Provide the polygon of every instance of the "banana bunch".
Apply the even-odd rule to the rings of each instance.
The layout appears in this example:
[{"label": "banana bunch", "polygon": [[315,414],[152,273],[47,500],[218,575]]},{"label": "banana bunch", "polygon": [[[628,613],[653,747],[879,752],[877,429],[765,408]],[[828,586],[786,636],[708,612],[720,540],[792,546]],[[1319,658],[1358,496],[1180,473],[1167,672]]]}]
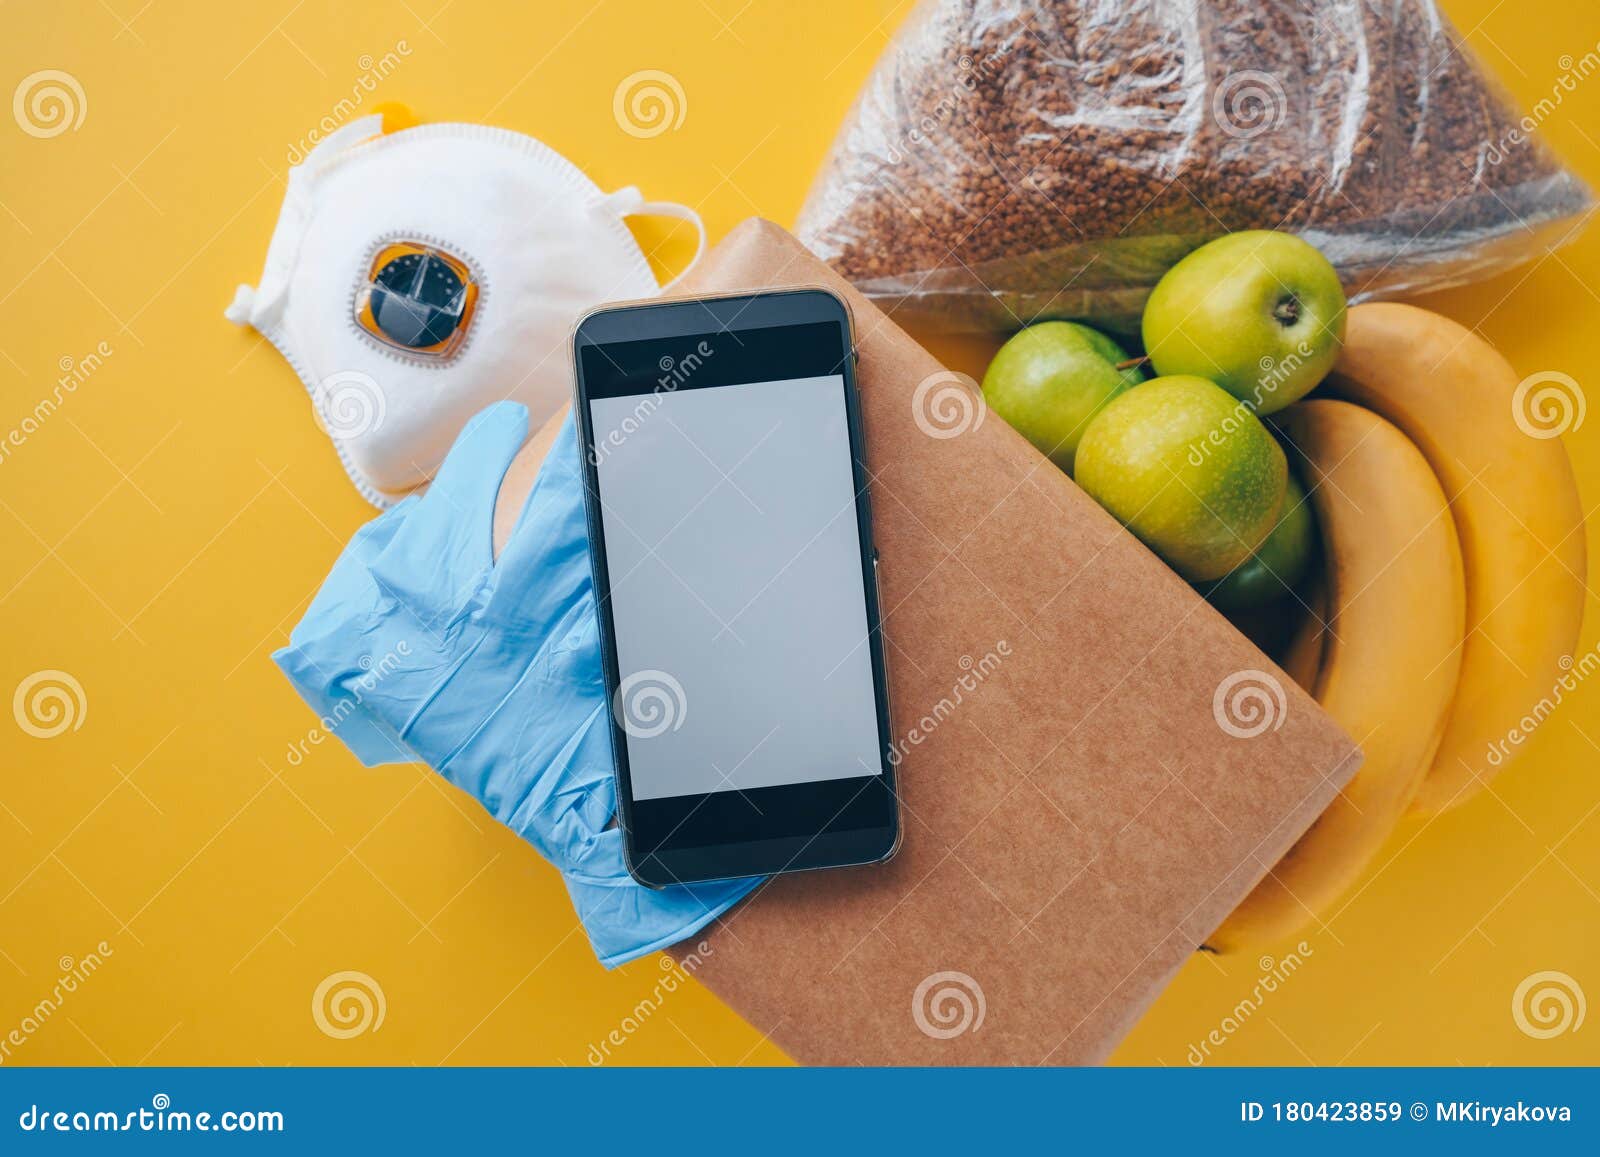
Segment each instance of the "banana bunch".
[{"label": "banana bunch", "polygon": [[1297,458],[1321,528],[1325,571],[1305,600],[1312,610],[1283,655],[1284,670],[1318,700],[1363,749],[1364,762],[1350,784],[1206,943],[1218,952],[1252,948],[1285,938],[1320,918],[1361,873],[1404,815],[1433,816],[1472,797],[1520,748],[1508,740],[1561,677],[1576,645],[1587,587],[1583,510],[1562,442],[1536,426],[1538,404],[1507,362],[1474,332],[1428,310],[1379,302],[1350,308],[1342,354],[1333,372],[1312,394],[1273,417],[1290,456]]}]

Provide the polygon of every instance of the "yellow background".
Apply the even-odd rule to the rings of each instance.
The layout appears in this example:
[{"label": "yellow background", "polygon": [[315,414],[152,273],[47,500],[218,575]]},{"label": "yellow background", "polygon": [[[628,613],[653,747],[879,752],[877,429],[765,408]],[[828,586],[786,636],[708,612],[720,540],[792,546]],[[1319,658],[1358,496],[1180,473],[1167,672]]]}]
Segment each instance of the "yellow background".
[{"label": "yellow background", "polygon": [[[365,770],[333,743],[293,767],[287,753],[314,720],[269,661],[350,533],[372,515],[346,482],[293,374],[260,339],[222,320],[235,283],[256,278],[279,204],[289,150],[353,88],[365,63],[405,44],[410,54],[367,100],[405,100],[426,119],[488,121],[540,136],[609,188],[629,183],[698,206],[715,237],[751,213],[789,224],[854,92],[909,5],[857,0],[617,0],[589,3],[178,3],[171,0],[8,3],[0,88],[47,67],[73,73],[88,99],[81,128],[46,140],[0,124],[0,426],[11,430],[72,364],[106,341],[113,354],[0,468],[0,692],[41,668],[72,672],[87,694],[81,729],[44,741],[0,725],[0,1037],[52,989],[60,961],[110,946],[103,968],[10,1055],[8,1063],[582,1063],[658,979],[653,958],[609,974],[595,965],[553,870],[419,766]],[[1583,686],[1487,795],[1430,825],[1404,827],[1294,977],[1213,1054],[1218,1063],[1600,1062],[1600,1022],[1551,1040],[1531,1040],[1512,1023],[1511,993],[1533,971],[1562,970],[1600,999],[1600,688]],[[1484,333],[1526,371],[1561,370],[1590,385],[1600,347],[1600,228],[1568,251],[1431,304]],[[1551,0],[1454,0],[1444,6],[1526,108],[1600,40],[1600,8]],[[1256,984],[1257,961],[1196,958],[1118,1052],[1118,1062],[1177,1064]],[[785,1058],[702,988],[680,990],[612,1055],[625,1062],[778,1063]],[[625,135],[612,117],[612,92],[623,76],[650,67],[674,73],[688,98],[682,128],[649,140]],[[338,970],[361,970],[382,985],[388,1009],[380,1030],[343,1041],[323,1034],[309,1015],[312,990]],[[1588,79],[1545,122],[1546,138],[1595,185],[1600,183],[1600,78]],[[1600,418],[1568,437],[1588,506],[1600,496]],[[669,270],[688,244],[645,226],[640,235]],[[968,370],[982,367],[983,342],[939,344]]]}]

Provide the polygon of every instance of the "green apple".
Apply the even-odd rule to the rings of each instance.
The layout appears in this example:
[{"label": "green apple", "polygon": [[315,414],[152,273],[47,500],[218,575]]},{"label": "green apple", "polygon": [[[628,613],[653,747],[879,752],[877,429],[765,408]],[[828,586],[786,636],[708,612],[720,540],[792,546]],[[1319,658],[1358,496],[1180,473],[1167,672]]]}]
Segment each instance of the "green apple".
[{"label": "green apple", "polygon": [[1201,589],[1206,598],[1221,611],[1238,611],[1264,605],[1289,593],[1304,577],[1316,548],[1315,514],[1300,482],[1291,472],[1288,477],[1284,503],[1276,524],[1265,540],[1247,560],[1218,582]]},{"label": "green apple", "polygon": [[1286,493],[1287,463],[1281,447],[1250,408],[1208,380],[1193,376],[1160,377],[1116,397],[1091,421],[1078,446],[1075,478],[1081,487],[1190,582],[1220,579],[1246,560],[1274,527]]},{"label": "green apple", "polygon": [[1142,367],[1116,368],[1130,359],[1114,340],[1084,325],[1058,320],[1031,325],[1010,338],[994,357],[985,374],[982,387],[987,405],[1070,475],[1078,443],[1088,422],[1110,399],[1144,380]]},{"label": "green apple", "polygon": [[1248,231],[1226,235],[1191,252],[1165,273],[1147,300],[1142,325],[1143,340],[1155,371],[1161,375],[1190,374],[1209,378],[1262,414],[1270,414],[1301,398],[1329,372],[1338,356],[1345,329],[1346,301],[1336,270],[1316,248],[1290,233]]}]

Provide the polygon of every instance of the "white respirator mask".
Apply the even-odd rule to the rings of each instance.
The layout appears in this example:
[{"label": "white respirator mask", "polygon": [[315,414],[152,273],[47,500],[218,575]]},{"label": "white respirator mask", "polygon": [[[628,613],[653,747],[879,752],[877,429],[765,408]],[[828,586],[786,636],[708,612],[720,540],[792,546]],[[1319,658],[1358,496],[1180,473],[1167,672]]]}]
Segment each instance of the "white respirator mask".
[{"label": "white respirator mask", "polygon": [[287,192],[258,287],[240,286],[225,316],[261,332],[296,370],[354,485],[373,504],[384,508],[431,479],[467,419],[493,402],[508,398],[526,405],[537,426],[572,395],[570,335],[579,316],[604,302],[653,296],[660,288],[624,217],[657,214],[689,221],[699,234],[695,261],[706,244],[703,225],[694,210],[675,203],[649,202],[631,185],[607,195],[568,160],[529,136],[471,124],[429,124],[384,134],[379,114],[340,127],[289,172]]}]

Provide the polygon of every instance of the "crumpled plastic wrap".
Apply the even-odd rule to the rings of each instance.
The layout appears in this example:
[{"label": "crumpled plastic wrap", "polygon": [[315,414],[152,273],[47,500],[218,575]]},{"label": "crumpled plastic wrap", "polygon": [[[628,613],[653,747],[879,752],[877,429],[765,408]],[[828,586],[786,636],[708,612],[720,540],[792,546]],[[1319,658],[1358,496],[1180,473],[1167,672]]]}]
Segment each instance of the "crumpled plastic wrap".
[{"label": "crumpled plastic wrap", "polygon": [[797,224],[800,238],[898,319],[950,330],[1008,329],[1044,317],[1078,318],[1132,333],[1147,292],[1174,261],[1212,236],[1248,228],[1293,229],[1333,260],[1353,297],[1390,296],[1454,285],[1502,271],[1561,242],[1592,204],[1590,192],[1529,133],[1560,99],[1559,81],[1528,117],[1516,110],[1431,0],[924,0],[878,63],[835,143]]}]

